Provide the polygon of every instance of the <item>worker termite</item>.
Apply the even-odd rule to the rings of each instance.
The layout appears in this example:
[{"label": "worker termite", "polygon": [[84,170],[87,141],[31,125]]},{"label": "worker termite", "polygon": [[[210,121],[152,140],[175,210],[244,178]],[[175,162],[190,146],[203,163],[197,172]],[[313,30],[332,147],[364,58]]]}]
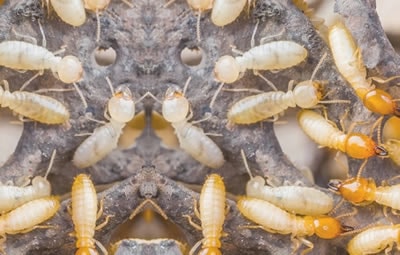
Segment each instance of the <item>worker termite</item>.
[{"label": "worker termite", "polygon": [[34,93],[22,91],[18,91],[10,92],[8,82],[4,80],[3,82],[5,89],[0,86],[0,107],[8,107],[16,113],[20,115],[39,122],[46,124],[62,124],[67,122],[70,118],[70,114],[68,110],[62,103],[55,99],[47,96],[39,95]]},{"label": "worker termite", "polygon": [[75,151],[72,162],[76,167],[81,168],[89,167],[102,159],[118,146],[118,140],[124,127],[135,115],[135,103],[131,92],[127,86],[121,85],[116,90],[115,94],[109,99],[107,108],[109,115],[109,122],[95,129],[93,133],[84,141],[81,144]]},{"label": "worker termite", "polygon": [[108,221],[109,215],[106,219],[106,221],[96,227],[96,221],[101,216],[103,208],[101,202],[99,212],[98,209],[98,204],[96,191],[92,182],[88,176],[84,174],[79,174],[75,179],[72,186],[71,198],[72,208],[72,218],[75,228],[75,235],[77,239],[76,246],[77,250],[75,254],[77,255],[94,254],[98,254],[95,248],[95,243],[101,249],[104,254],[108,253],[101,243],[94,239],[95,230],[102,228]]},{"label": "worker termite", "polygon": [[[302,46],[292,41],[274,41],[254,47],[239,56],[235,57],[228,55],[220,57],[217,61],[214,68],[214,75],[217,81],[221,82],[219,87],[210,104],[211,109],[220,90],[222,89],[223,85],[232,83],[238,80],[244,73],[248,69],[253,69],[254,73],[264,79],[272,89],[277,90],[275,86],[268,80],[258,73],[259,70],[275,70],[288,68],[298,64],[304,60],[308,56],[308,51]],[[264,42],[262,38],[260,42]]]},{"label": "worker termite", "polygon": [[211,14],[211,19],[213,23],[217,26],[224,26],[233,22],[239,16],[248,0],[214,0],[213,3]]},{"label": "worker termite", "polygon": [[179,142],[181,148],[199,162],[211,168],[220,168],[225,162],[224,157],[219,147],[204,133],[202,129],[188,122],[191,116],[187,117],[190,111],[190,105],[188,100],[183,94],[181,89],[176,86],[172,86],[167,89],[162,105],[162,115],[173,127],[178,138]]},{"label": "worker termite", "polygon": [[347,103],[350,101],[342,100],[336,100],[322,101],[322,85],[320,81],[312,81],[327,55],[326,53],[325,53],[311,75],[311,79],[309,80],[298,83],[292,91],[293,81],[289,82],[289,87],[287,92],[279,91],[272,91],[246,97],[233,104],[227,114],[227,118],[231,123],[240,124],[250,124],[265,120],[271,117],[277,117],[278,115],[289,107],[311,108],[317,106],[317,104],[332,103]]},{"label": "worker termite", "polygon": [[393,114],[400,117],[400,107],[398,107],[395,101],[390,94],[380,89],[376,89],[375,86],[371,84],[371,80],[366,80],[366,69],[363,63],[360,50],[357,47],[350,33],[343,23],[338,22],[329,29],[329,43],[335,63],[339,71],[342,75],[353,88],[358,96],[362,101],[365,107],[371,111],[382,115]]},{"label": "worker termite", "polygon": [[292,186],[285,186],[275,187],[267,186],[264,178],[260,176],[253,177],[248,166],[243,150],[241,152],[245,166],[250,178],[246,185],[246,196],[265,200],[291,213],[312,216],[325,214],[329,212],[333,209],[333,199],[328,195],[312,187]]},{"label": "worker termite", "polygon": [[356,255],[375,254],[385,249],[385,254],[389,254],[393,247],[394,242],[395,244],[396,242],[398,247],[400,244],[399,240],[400,232],[400,226],[398,223],[397,225],[379,226],[372,227],[365,230],[353,237],[349,242],[347,246],[347,250],[350,255]]},{"label": "worker termite", "polygon": [[332,239],[337,237],[343,233],[352,230],[350,227],[341,225],[341,224],[337,219],[327,216],[298,216],[291,214],[264,200],[253,198],[242,197],[237,201],[237,206],[239,210],[245,217],[260,225],[257,226],[248,226],[245,228],[260,228],[271,233],[288,234],[292,234],[292,240],[295,241],[294,249],[292,254],[294,254],[300,246],[300,242],[306,245],[308,248],[301,253],[305,254],[313,249],[313,243],[312,243],[304,238],[306,236],[310,236],[315,234],[319,237],[325,239]]},{"label": "worker termite", "polygon": [[31,180],[32,185],[24,186],[20,187],[16,186],[4,185],[0,185],[0,214],[4,213],[16,208],[21,205],[32,200],[50,196],[51,192],[51,186],[48,180],[47,181],[47,176],[51,169],[54,159],[56,151],[54,149],[48,168],[44,177],[37,176]]},{"label": "worker termite", "polygon": [[365,159],[374,156],[387,156],[388,154],[387,150],[382,146],[377,144],[369,137],[360,133],[350,133],[346,134],[339,129],[321,115],[311,110],[302,110],[296,115],[300,126],[305,133],[320,146],[327,147],[345,152],[348,156],[359,159]]},{"label": "worker termite", "polygon": [[388,152],[389,157],[390,157],[395,164],[400,165],[400,127],[400,118],[396,117],[397,116],[393,116],[386,121],[382,131],[383,145]]},{"label": "worker termite", "polygon": [[42,198],[30,201],[20,206],[6,214],[0,215],[0,236],[2,237],[1,242],[4,242],[6,238],[6,234],[13,234],[26,233],[31,231],[37,228],[49,228],[49,226],[44,226],[38,225],[54,216],[60,206],[59,198],[55,197],[49,197],[45,198]]},{"label": "worker termite", "polygon": [[50,1],[52,6],[54,10],[57,14],[64,22],[73,26],[80,26],[85,23],[86,19],[86,15],[84,5],[82,0],[46,0],[48,7],[48,2]]},{"label": "worker termite", "polygon": [[225,201],[226,197],[225,190],[225,186],[221,176],[212,173],[206,180],[202,188],[199,201],[200,207],[200,212],[197,208],[197,202],[195,199],[194,210],[196,215],[201,221],[201,227],[194,223],[188,215],[183,215],[189,219],[190,224],[203,232],[203,239],[201,240],[193,246],[189,254],[192,255],[199,245],[202,243],[202,250],[197,254],[204,255],[221,255],[220,249],[221,245],[220,238],[222,234],[223,226],[225,218],[225,214],[226,206]]},{"label": "worker termite", "polygon": [[21,41],[4,41],[0,43],[0,65],[10,68],[22,70],[38,70],[51,69],[63,83],[72,83],[81,79],[83,72],[82,64],[77,57],[70,55],[63,57],[56,56],[45,48],[37,45]]}]

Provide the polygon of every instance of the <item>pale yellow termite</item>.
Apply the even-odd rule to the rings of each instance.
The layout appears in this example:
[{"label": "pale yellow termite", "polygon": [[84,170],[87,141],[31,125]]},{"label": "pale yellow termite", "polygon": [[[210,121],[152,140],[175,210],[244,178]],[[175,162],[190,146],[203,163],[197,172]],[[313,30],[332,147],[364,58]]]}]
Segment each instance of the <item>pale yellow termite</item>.
[{"label": "pale yellow termite", "polygon": [[98,212],[98,204],[96,191],[92,182],[88,176],[84,174],[79,174],[75,179],[72,186],[71,198],[72,208],[72,220],[74,224],[75,231],[75,235],[77,239],[76,246],[77,250],[75,255],[98,254],[94,245],[97,244],[104,254],[108,254],[101,243],[94,239],[95,230],[100,228],[107,223],[107,220],[102,224],[96,227],[97,218],[101,216],[102,212],[102,208],[101,206]]},{"label": "pale yellow termite", "polygon": [[70,55],[63,57],[56,56],[45,48],[37,45],[21,41],[4,41],[0,43],[0,65],[10,68],[22,70],[38,70],[51,69],[53,73],[57,74],[60,80],[65,83],[72,83],[81,79],[83,74],[82,64],[77,57]]},{"label": "pale yellow termite", "polygon": [[51,185],[47,178],[48,173],[51,169],[54,159],[56,151],[54,149],[50,162],[49,166],[44,177],[38,176],[34,177],[31,182],[31,185],[21,187],[8,185],[0,185],[0,214],[4,213],[16,208],[21,205],[32,200],[50,196],[51,192]]},{"label": "pale yellow termite", "polygon": [[311,187],[293,186],[285,186],[275,187],[267,186],[264,178],[260,176],[253,177],[248,166],[246,158],[242,149],[241,153],[245,164],[245,167],[251,179],[246,183],[246,196],[265,200],[291,213],[296,214],[315,216],[329,213],[333,208],[333,199],[328,195],[323,192]]},{"label": "pale yellow termite", "polygon": [[287,234],[291,234],[293,240],[297,241],[294,248],[293,255],[300,245],[299,241],[308,247],[302,254],[308,253],[313,247],[313,243],[305,239],[306,236],[311,236],[315,234],[319,237],[325,239],[332,239],[337,237],[344,232],[350,230],[350,228],[346,226],[342,226],[340,222],[336,219],[328,216],[298,216],[291,214],[276,206],[264,200],[254,198],[242,197],[237,201],[237,206],[239,210],[245,217],[260,225],[252,227],[261,228],[271,233]]},{"label": "pale yellow termite", "polygon": [[217,26],[224,26],[231,23],[236,20],[237,17],[239,16],[243,9],[247,1],[248,0],[214,0],[212,8],[211,17],[212,22]]},{"label": "pale yellow termite", "polygon": [[358,255],[375,254],[385,249],[385,254],[389,254],[393,247],[393,245],[395,242],[399,248],[400,242],[399,238],[400,234],[400,226],[398,223],[397,225],[381,226],[372,227],[358,234],[350,240],[347,246],[347,250],[350,255]]},{"label": "pale yellow termite", "polygon": [[400,118],[395,116],[393,116],[386,121],[382,131],[383,145],[388,152],[389,157],[390,157],[395,164],[400,165]]},{"label": "pale yellow termite", "polygon": [[124,127],[135,115],[135,103],[131,92],[127,86],[121,85],[117,89],[114,95],[109,99],[108,104],[109,122],[95,129],[93,133],[76,149],[72,162],[76,167],[81,168],[89,167],[102,159],[117,147],[118,141]]},{"label": "pale yellow termite", "polygon": [[195,199],[195,214],[201,221],[201,227],[192,222],[190,217],[187,216],[191,224],[202,231],[204,238],[194,245],[189,254],[192,255],[195,250],[202,242],[202,248],[198,255],[220,255],[222,254],[220,250],[221,244],[220,239],[222,234],[224,221],[225,219],[226,205],[225,201],[226,197],[225,186],[222,177],[217,174],[211,174],[206,180],[202,188],[199,201],[200,207],[200,211],[197,210],[197,202]]},{"label": "pale yellow termite", "polygon": [[18,91],[10,92],[8,84],[5,80],[4,82],[5,90],[0,85],[0,107],[8,107],[16,113],[20,115],[39,122],[46,124],[62,124],[67,122],[70,118],[70,114],[68,110],[62,103],[55,99],[50,97],[24,91]]},{"label": "pale yellow termite", "polygon": [[324,146],[344,152],[351,157],[359,159],[365,159],[374,156],[387,156],[388,154],[387,150],[382,146],[378,145],[368,136],[360,133],[350,133],[346,134],[340,130],[321,115],[311,110],[301,110],[298,114],[297,118],[300,126],[306,134],[320,146]]},{"label": "pale yellow termite", "polygon": [[47,2],[50,1],[52,6],[54,10],[57,14],[64,22],[73,26],[80,26],[85,23],[86,19],[86,15],[84,5],[82,0],[46,0]]},{"label": "pale yellow termite", "polygon": [[201,128],[195,126],[188,122],[187,116],[190,111],[190,106],[189,102],[182,92],[180,88],[175,86],[171,86],[166,90],[165,98],[162,103],[162,115],[173,127],[178,138],[179,142],[181,148],[199,162],[211,168],[219,168],[225,163],[224,157],[219,147],[205,134]]},{"label": "pale yellow termite", "polygon": [[6,214],[0,216],[0,236],[3,237],[2,240],[4,243],[7,234],[16,234],[29,232],[37,228],[47,228],[47,226],[42,226],[38,225],[54,216],[60,206],[59,199],[56,197],[49,197],[45,198],[42,198],[30,201],[20,206]]}]

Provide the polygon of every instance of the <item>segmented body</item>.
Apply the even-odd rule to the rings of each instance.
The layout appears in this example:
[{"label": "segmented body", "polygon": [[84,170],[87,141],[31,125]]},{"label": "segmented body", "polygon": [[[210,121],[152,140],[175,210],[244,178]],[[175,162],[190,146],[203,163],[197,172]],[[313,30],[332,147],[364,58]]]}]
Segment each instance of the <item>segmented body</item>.
[{"label": "segmented body", "polygon": [[[81,174],[76,177],[72,186],[71,198],[72,206],[72,220],[74,224],[75,231],[75,235],[77,239],[76,246],[78,249],[76,254],[87,254],[80,251],[82,250],[95,250],[95,244],[94,237],[96,225],[97,215],[97,198],[96,191],[92,182],[88,176],[84,174]],[[89,254],[98,254],[97,253],[86,253]]]},{"label": "segmented body", "polygon": [[225,190],[225,186],[221,176],[215,174],[211,174],[206,180],[202,188],[199,201],[200,207],[200,217],[204,240],[202,242],[202,251],[200,251],[200,254],[219,254],[217,253],[205,253],[205,251],[219,250],[221,246],[220,240],[219,240],[222,234],[223,226],[225,218],[225,212],[226,206],[225,201],[226,197]]},{"label": "segmented body", "polygon": [[231,23],[237,19],[242,11],[247,1],[248,0],[214,0],[211,15],[211,19],[213,23],[217,26],[224,26]]},{"label": "segmented body", "polygon": [[[400,225],[391,225],[389,226],[382,226],[372,227],[358,234],[351,239],[347,246],[347,250],[350,255],[356,255],[375,254],[380,252],[388,247],[392,247],[395,242],[399,246]],[[391,249],[386,252],[390,252]]]},{"label": "segmented body", "polygon": [[17,91],[11,92],[3,90],[0,86],[0,103],[1,107],[8,107],[12,110],[18,114],[36,121],[47,124],[60,124],[64,123],[69,120],[70,114],[66,107],[62,103],[57,100],[50,97],[45,96],[23,91]]},{"label": "segmented body", "polygon": [[310,110],[303,110],[299,112],[297,116],[299,124],[305,133],[320,146],[325,146],[330,148],[339,150],[354,158],[362,159],[377,155],[379,156],[383,156],[387,155],[387,151],[380,146],[377,146],[373,140],[364,134],[358,133],[354,133],[346,134],[341,131],[335,126],[327,121],[324,117]]},{"label": "segmented body", "polygon": [[291,213],[295,214],[308,215],[312,216],[325,214],[329,212],[333,209],[333,202],[332,198],[323,192],[311,187],[293,186],[270,187],[265,185],[265,180],[261,176],[257,176],[251,179],[250,179],[246,186],[246,192],[247,196],[265,200]]},{"label": "segmented body", "polygon": [[29,230],[33,230],[34,227],[43,222],[54,216],[60,206],[58,198],[54,197],[50,197],[46,198],[42,198],[31,201],[24,204],[20,206],[8,213],[0,216],[0,235],[11,234],[17,234]]},{"label": "segmented body", "polygon": [[50,0],[51,4],[53,8],[57,14],[64,22],[73,26],[80,26],[85,23],[86,19],[86,15],[84,5],[82,0]]}]

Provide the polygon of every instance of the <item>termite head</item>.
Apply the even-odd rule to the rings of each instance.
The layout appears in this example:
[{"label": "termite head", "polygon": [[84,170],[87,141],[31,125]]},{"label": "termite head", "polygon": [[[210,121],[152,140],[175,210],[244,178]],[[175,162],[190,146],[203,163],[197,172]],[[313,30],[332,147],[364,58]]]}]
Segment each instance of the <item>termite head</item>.
[{"label": "termite head", "polygon": [[222,255],[222,254],[219,248],[213,247],[206,247],[208,248],[204,248],[199,251],[198,255]]},{"label": "termite head", "polygon": [[177,122],[184,121],[190,110],[190,106],[189,102],[183,94],[181,89],[176,86],[172,86],[167,89],[162,105],[162,114],[165,120],[172,123]]},{"label": "termite head", "polygon": [[348,226],[342,226],[340,222],[334,218],[327,216],[322,216],[314,219],[314,226],[315,234],[319,237],[325,239],[332,239],[337,237],[345,231],[349,231],[347,230]]},{"label": "termite head", "polygon": [[259,176],[256,176],[252,178],[247,182],[246,189],[246,194],[249,196],[253,196],[253,194],[256,194],[260,193],[260,189],[265,186],[265,180],[263,177]]},{"label": "termite head", "polygon": [[328,188],[332,191],[339,194],[344,198],[349,201],[355,204],[366,203],[373,201],[375,195],[376,185],[373,179],[368,179],[359,177],[361,178],[351,178],[344,181],[336,179],[330,180],[328,184]]},{"label": "termite head", "polygon": [[214,69],[214,75],[217,81],[229,84],[234,82],[239,79],[240,73],[240,67],[234,57],[227,55],[220,57],[216,63]]},{"label": "termite head", "polygon": [[293,91],[296,104],[298,106],[302,108],[310,108],[315,106],[318,104],[322,97],[322,87],[320,82],[308,80],[309,81],[304,81],[297,84]]},{"label": "termite head", "polygon": [[134,117],[135,111],[135,102],[134,102],[132,94],[130,90],[127,86],[123,85],[120,85],[116,90],[114,96],[109,99],[108,104],[108,111],[110,115],[111,119],[123,123],[125,123],[129,121]]},{"label": "termite head", "polygon": [[69,55],[62,58],[57,66],[57,73],[60,80],[65,83],[71,83],[79,81],[82,78],[83,74],[83,69],[82,65],[80,61],[77,57]]},{"label": "termite head", "polygon": [[43,196],[50,196],[51,192],[51,186],[49,182],[45,178],[40,176],[36,176],[32,181],[32,185],[37,193],[42,195]]},{"label": "termite head", "polygon": [[75,255],[97,255],[99,254],[95,249],[87,247],[81,247],[76,251]]},{"label": "termite head", "polygon": [[100,11],[104,9],[109,5],[110,1],[111,0],[85,0],[85,8],[94,11]]},{"label": "termite head", "polygon": [[198,10],[202,11],[211,9],[213,4],[213,0],[187,0],[188,5],[194,10]]},{"label": "termite head", "polygon": [[351,157],[359,159],[365,159],[374,156],[381,156],[383,157],[388,155],[388,153],[386,149],[382,146],[378,145],[369,137],[363,134],[357,133],[352,133],[347,136],[345,147],[346,153]]},{"label": "termite head", "polygon": [[384,115],[391,114],[395,114],[396,116],[400,116],[400,110],[396,102],[395,102],[390,94],[380,89],[375,89],[368,92],[367,92],[363,98],[363,102],[366,108],[375,113],[381,114]]}]

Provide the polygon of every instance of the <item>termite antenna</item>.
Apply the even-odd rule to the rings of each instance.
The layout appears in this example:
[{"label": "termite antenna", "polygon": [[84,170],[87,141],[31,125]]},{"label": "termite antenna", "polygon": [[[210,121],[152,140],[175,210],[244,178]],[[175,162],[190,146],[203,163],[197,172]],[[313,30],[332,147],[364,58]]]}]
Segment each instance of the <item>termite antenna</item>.
[{"label": "termite antenna", "polygon": [[185,96],[188,86],[192,78],[190,75],[185,83],[183,90],[182,95]]},{"label": "termite antenna", "polygon": [[242,159],[246,170],[250,177],[250,179],[253,179],[253,175],[251,173],[247,160],[246,156],[243,149],[242,148],[240,152],[241,152]]},{"label": "termite antenna", "polygon": [[38,23],[39,29],[41,33],[42,37],[42,47],[45,48],[46,48],[47,43],[45,35],[43,28],[39,19],[38,18]]},{"label": "termite antenna", "polygon": [[336,205],[328,214],[330,216],[334,215],[337,210],[342,206],[345,200],[344,199],[343,197]]},{"label": "termite antenna", "polygon": [[259,22],[259,18],[256,23],[255,27],[252,34],[251,41],[251,47],[252,49],[255,45],[255,35],[258,28]]},{"label": "termite antenna", "polygon": [[154,99],[157,103],[162,104],[163,102],[156,97],[156,96],[151,93],[152,92],[147,91],[143,96],[143,97],[148,96],[149,96]]},{"label": "termite antenna", "polygon": [[144,206],[148,203],[150,203],[162,217],[166,220],[168,219],[168,217],[162,208],[152,200],[149,198],[148,198],[140,204],[131,214],[129,217],[130,221],[131,220],[139,213],[143,210]]},{"label": "termite antenna", "polygon": [[361,164],[360,169],[359,169],[357,174],[356,176],[356,180],[359,180],[364,169],[368,161],[368,159],[365,159],[363,163]]},{"label": "termite antenna", "polygon": [[218,88],[214,94],[210,102],[209,107],[211,110],[213,106],[219,93],[220,93],[224,85],[223,81],[219,86]]},{"label": "termite antenna", "polygon": [[80,97],[82,102],[84,106],[84,109],[87,109],[88,105],[86,100],[82,92],[78,86],[74,81],[73,83],[72,83],[79,96]]},{"label": "termite antenna", "polygon": [[114,93],[114,89],[111,81],[107,75],[105,78],[110,89],[111,93],[111,95],[114,95],[115,91]]},{"label": "termite antenna", "polygon": [[325,52],[318,63],[316,67],[315,67],[310,79],[312,82],[313,80],[315,77],[315,76],[321,67],[323,63],[327,56],[327,52]]},{"label": "termite antenna", "polygon": [[201,16],[201,11],[199,8],[198,14],[196,27],[197,37],[198,42],[202,41],[201,40],[200,24]]},{"label": "termite antenna", "polygon": [[52,153],[48,167],[44,176],[45,179],[47,179],[47,177],[50,171],[51,170],[54,163],[55,158],[57,151],[55,148]]},{"label": "termite antenna", "polygon": [[97,23],[96,38],[96,43],[99,43],[100,39],[101,26],[100,21],[99,12],[97,8],[96,11],[96,15]]}]

